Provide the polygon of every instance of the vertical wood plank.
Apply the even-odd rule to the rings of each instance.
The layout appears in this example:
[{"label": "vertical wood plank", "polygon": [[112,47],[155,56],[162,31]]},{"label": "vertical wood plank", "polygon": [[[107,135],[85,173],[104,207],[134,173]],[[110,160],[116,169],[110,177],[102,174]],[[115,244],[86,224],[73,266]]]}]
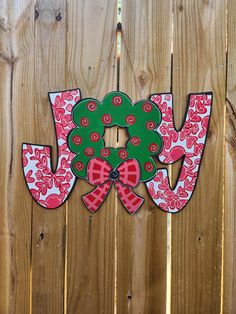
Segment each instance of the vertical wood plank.
[{"label": "vertical wood plank", "polygon": [[[118,202],[117,218],[117,313],[166,313],[167,249],[167,215],[155,207],[149,197],[144,186],[138,186],[137,193],[145,197],[145,203],[136,215],[130,216]],[[171,1],[136,1],[123,1],[122,10],[122,22],[123,28],[120,67],[120,90],[128,94],[134,102],[140,99],[148,98],[151,93],[158,92],[170,92],[171,84],[171,40],[172,6]]]},{"label": "vertical wood plank", "polygon": [[223,147],[226,70],[226,1],[213,1],[175,0],[174,5],[173,70],[173,89],[175,108],[175,116],[176,126],[180,127],[186,109],[187,93],[194,92],[213,91],[214,95],[213,110],[207,142],[197,186],[193,196],[187,207],[181,212],[172,218],[172,313],[221,313],[221,278],[222,256],[222,226],[223,204]]},{"label": "vertical wood plank", "polygon": [[[114,313],[114,260],[115,228],[114,224],[115,198],[115,191],[111,191],[106,201],[96,214],[92,214],[86,209],[81,200],[81,196],[94,188],[82,180],[78,180],[68,204],[68,244],[67,261],[68,265],[67,278],[67,312],[88,314],[93,313]],[[67,69],[67,88],[79,87],[83,97],[97,97],[100,101],[106,93],[116,88],[116,75],[115,62],[116,44],[115,40],[116,18],[116,1],[102,0],[95,1],[73,0],[68,3]]]},{"label": "vertical wood plank", "polygon": [[0,123],[1,127],[0,138],[0,149],[1,153],[0,172],[1,182],[0,180],[1,200],[0,206],[1,208],[0,231],[0,279],[0,314],[8,313],[10,308],[10,293],[9,289],[10,273],[10,252],[9,247],[11,239],[8,217],[9,210],[8,203],[9,197],[8,190],[8,186],[10,167],[11,145],[10,146],[11,138],[11,131],[9,126],[10,122],[10,99],[11,77],[11,65],[9,20],[8,15],[8,5],[7,1],[2,1],[0,5],[0,102],[1,106],[0,115]]},{"label": "vertical wood plank", "polygon": [[[47,92],[51,92],[65,89],[65,60],[66,42],[65,38],[66,34],[66,9],[64,0],[37,0],[35,7],[35,41],[34,45],[35,53],[35,78],[34,82],[35,94],[35,107],[36,113],[34,121],[37,130],[34,143],[53,146],[54,161],[53,165],[55,170],[57,153],[55,138],[55,130]],[[64,238],[66,205],[54,210],[47,210],[41,207],[34,202],[33,207],[32,230],[32,313],[63,313],[64,309],[64,279],[65,243]]]},{"label": "vertical wood plank", "polygon": [[227,21],[228,28],[228,60],[227,91],[226,140],[225,181],[225,223],[224,228],[225,232],[224,247],[224,274],[223,309],[225,314],[236,313],[236,308],[235,290],[236,288],[236,216],[235,212],[236,196],[236,139],[236,135],[235,131],[236,127],[236,120],[235,116],[236,104],[236,2],[232,0],[228,0],[228,23]]},{"label": "vertical wood plank", "polygon": [[30,274],[31,242],[32,199],[26,187],[21,164],[21,146],[24,141],[32,142],[35,137],[35,130],[33,122],[35,118],[34,101],[34,1],[14,1],[9,4],[9,16],[11,20],[11,41],[10,52],[12,61],[11,66],[10,121],[8,127],[10,131],[10,141],[11,149],[8,188],[9,223],[11,236],[10,251],[10,265],[11,269],[10,286],[10,308],[9,313],[29,313],[31,305]]},{"label": "vertical wood plank", "polygon": [[1,140],[0,145],[2,154],[1,155],[1,167],[0,171],[1,175],[1,180],[0,187],[2,192],[1,202],[1,206],[0,237],[0,254],[1,258],[0,265],[0,288],[2,292],[0,295],[0,313],[7,313],[9,309],[9,278],[10,280],[9,261],[10,258],[9,253],[9,247],[11,236],[9,229],[8,214],[9,209],[8,204],[9,197],[8,192],[8,185],[10,165],[10,147],[9,142],[10,137],[9,123],[10,88],[10,75],[11,77],[10,67],[7,62],[0,59],[0,77],[1,111],[0,118],[2,131],[1,132]]}]

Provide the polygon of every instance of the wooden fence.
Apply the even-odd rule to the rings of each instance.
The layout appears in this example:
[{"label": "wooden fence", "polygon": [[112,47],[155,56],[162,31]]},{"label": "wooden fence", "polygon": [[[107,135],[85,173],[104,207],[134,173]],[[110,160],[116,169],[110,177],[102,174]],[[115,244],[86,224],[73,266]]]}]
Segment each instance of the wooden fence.
[{"label": "wooden fence", "polygon": [[[236,176],[236,0],[125,0],[118,2],[113,0],[0,0],[0,40],[1,168],[0,263],[0,313],[29,314],[58,314],[65,313],[98,314],[102,313],[111,314],[201,313],[208,314],[236,314],[236,216],[235,212]],[[143,187],[138,190],[146,199],[144,207],[134,216],[129,216],[117,200],[113,189],[102,209],[92,216],[82,204],[81,195],[91,189],[84,181],[78,180],[71,197],[61,208],[52,211],[40,208],[32,199],[26,187],[21,166],[21,142],[52,145],[55,165],[56,153],[55,132],[47,96],[49,92],[79,87],[83,97],[96,97],[100,99],[108,92],[118,88],[128,94],[133,101],[148,97],[151,93],[172,91],[174,97],[176,126],[180,127],[186,108],[187,95],[191,92],[214,91],[213,113],[205,153],[196,190],[188,206],[180,213],[172,216],[163,212],[154,206]],[[177,175],[179,165],[174,165],[171,170],[173,184]],[[117,21],[122,23],[121,33],[116,33]]]}]

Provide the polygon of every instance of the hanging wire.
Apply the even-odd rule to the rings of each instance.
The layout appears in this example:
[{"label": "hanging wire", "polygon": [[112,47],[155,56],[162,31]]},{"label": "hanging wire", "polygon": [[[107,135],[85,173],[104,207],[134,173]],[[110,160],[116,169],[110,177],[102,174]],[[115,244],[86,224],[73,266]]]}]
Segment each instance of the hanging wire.
[{"label": "hanging wire", "polygon": [[134,82],[138,91],[140,98],[142,97],[142,93],[138,79],[135,73],[135,70],[134,65],[132,61],[131,55],[126,39],[123,29],[121,27],[121,39],[124,45],[125,51],[126,49],[127,57],[127,58],[131,66],[131,68],[134,78]]},{"label": "hanging wire", "polygon": [[95,95],[95,98],[97,98],[99,91],[101,86],[102,80],[104,77],[107,66],[110,59],[111,54],[113,47],[114,44],[116,44],[117,67],[117,91],[121,90],[120,89],[120,69],[121,51],[122,43],[125,50],[127,54],[127,58],[130,64],[131,68],[134,78],[134,82],[140,96],[141,97],[142,97],[142,93],[138,79],[135,73],[135,70],[134,65],[132,61],[131,55],[125,36],[122,26],[122,22],[118,22],[117,24],[116,31],[114,31],[112,38],[111,43],[108,49],[108,52],[106,58],[105,57],[106,62],[101,72],[100,72],[98,80],[99,82]]},{"label": "hanging wire", "polygon": [[98,80],[99,83],[95,94],[95,98],[97,98],[99,91],[101,86],[102,80],[104,77],[106,68],[108,63],[110,59],[110,57],[114,43],[115,43],[116,36],[116,32],[113,33],[115,34],[113,34],[110,46],[109,46],[107,55],[105,59],[106,61],[104,66],[102,70],[99,75]]}]

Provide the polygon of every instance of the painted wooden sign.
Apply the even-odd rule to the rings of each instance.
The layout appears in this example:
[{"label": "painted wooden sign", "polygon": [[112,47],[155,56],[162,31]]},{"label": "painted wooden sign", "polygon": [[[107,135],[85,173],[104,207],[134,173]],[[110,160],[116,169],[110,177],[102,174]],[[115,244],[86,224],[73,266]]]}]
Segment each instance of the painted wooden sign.
[{"label": "painted wooden sign", "polygon": [[[145,184],[151,198],[159,208],[167,212],[174,213],[181,211],[187,204],[193,195],[199,173],[210,120],[212,104],[212,92],[189,94],[188,107],[183,125],[178,132],[175,128],[174,123],[172,94],[152,94],[148,100],[141,100],[133,104],[129,97],[121,92],[112,92],[106,95],[101,102],[92,98],[82,99],[79,88],[60,92],[49,93],[49,97],[55,125],[58,150],[58,159],[56,171],[52,172],[51,161],[51,147],[24,143],[22,149],[22,161],[25,179],[29,190],[32,196],[37,203],[45,208],[52,209],[59,207],[68,199],[77,177],[86,180],[96,188],[82,197],[85,206],[92,212],[96,212],[104,202],[113,184],[117,190],[119,199],[130,215],[136,213],[145,200],[132,190],[141,183]],[[114,126],[126,128],[128,138],[125,147],[106,147],[103,137],[106,128]],[[170,186],[168,173],[167,169],[157,169],[155,161],[156,157],[164,165],[168,165],[182,159],[182,164],[178,179],[173,190]]]}]

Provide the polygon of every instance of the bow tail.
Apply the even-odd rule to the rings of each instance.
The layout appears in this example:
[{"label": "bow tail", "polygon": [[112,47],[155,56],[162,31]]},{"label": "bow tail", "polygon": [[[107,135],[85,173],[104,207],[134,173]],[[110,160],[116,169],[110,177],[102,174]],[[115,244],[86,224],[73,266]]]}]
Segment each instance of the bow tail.
[{"label": "bow tail", "polygon": [[103,184],[96,187],[94,190],[83,196],[82,195],[82,199],[86,207],[93,213],[97,211],[101,206],[109,192],[111,187],[112,183],[111,181],[108,181]]},{"label": "bow tail", "polygon": [[116,180],[115,185],[117,189],[118,195],[121,201],[124,206],[128,211],[130,214],[134,214],[140,208],[144,201],[144,199],[136,194],[132,189],[126,186],[124,186],[118,182]]}]

